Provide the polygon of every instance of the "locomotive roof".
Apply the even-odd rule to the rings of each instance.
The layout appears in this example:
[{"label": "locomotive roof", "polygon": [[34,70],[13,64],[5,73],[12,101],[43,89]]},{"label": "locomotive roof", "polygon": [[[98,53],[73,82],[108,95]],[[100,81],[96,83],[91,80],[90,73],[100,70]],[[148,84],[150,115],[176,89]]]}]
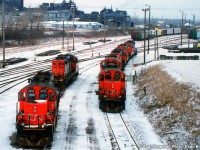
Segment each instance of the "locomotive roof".
[{"label": "locomotive roof", "polygon": [[119,69],[113,68],[114,69],[110,68],[106,68],[106,69],[100,71],[100,74],[107,71],[118,71],[124,74],[126,74],[124,72]]},{"label": "locomotive roof", "polygon": [[115,53],[116,54],[112,53],[105,57],[106,58],[118,58],[119,56]]},{"label": "locomotive roof", "polygon": [[112,52],[117,53],[119,53],[123,51],[123,50],[119,48],[114,48],[116,49],[112,50]]},{"label": "locomotive roof", "polygon": [[112,57],[106,56],[104,60],[102,60],[102,62],[110,59],[114,59],[115,61],[119,61],[119,58],[118,60],[116,55],[113,55],[116,57]]},{"label": "locomotive roof", "polygon": [[20,91],[25,88],[27,88],[35,86],[40,86],[54,90],[58,95],[58,89],[57,89],[52,85],[40,82],[32,82],[30,83],[21,89]]},{"label": "locomotive roof", "polygon": [[33,86],[41,86],[52,89],[57,92],[57,89],[54,87],[53,82],[53,75],[48,71],[39,71],[31,80],[30,78],[31,83],[30,83],[23,88],[27,88]]},{"label": "locomotive roof", "polygon": [[74,54],[70,53],[66,53],[68,54],[61,54],[56,57],[55,60],[64,60],[68,62],[73,61],[78,62],[78,56],[77,58]]},{"label": "locomotive roof", "polygon": [[120,46],[128,46],[125,44],[119,44],[121,45],[117,45]]}]

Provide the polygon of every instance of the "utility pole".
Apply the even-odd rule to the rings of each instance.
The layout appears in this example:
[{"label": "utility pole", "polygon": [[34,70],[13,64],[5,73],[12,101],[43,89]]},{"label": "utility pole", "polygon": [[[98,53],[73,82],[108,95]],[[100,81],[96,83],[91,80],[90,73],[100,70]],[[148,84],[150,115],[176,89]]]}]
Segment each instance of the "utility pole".
[{"label": "utility pole", "polygon": [[75,5],[73,5],[73,51],[75,49],[74,46],[74,13]]},{"label": "utility pole", "polygon": [[144,11],[144,66],[146,63],[146,11],[148,11],[148,9],[146,8],[141,10]]},{"label": "utility pole", "polygon": [[190,30],[190,18],[189,20],[189,27],[188,40],[188,51],[190,48],[190,36],[189,35],[191,31]]},{"label": "utility pole", "polygon": [[[154,38],[154,60],[156,60],[156,38]],[[156,30],[156,32],[157,32],[157,31]]]},{"label": "utility pole", "polygon": [[104,14],[104,44],[106,39],[105,38],[105,20],[106,16]]},{"label": "utility pole", "polygon": [[69,42],[68,31],[69,31],[68,28],[68,19],[67,21],[67,51],[69,51]]},{"label": "utility pole", "polygon": [[3,49],[3,66],[1,67],[5,68],[5,6],[4,8],[5,4],[4,6],[5,1],[3,0],[2,1],[2,34],[3,38],[2,36],[3,40],[3,45],[2,43]]},{"label": "utility pole", "polygon": [[64,26],[64,15],[63,18],[63,38],[62,45],[62,49],[64,49],[64,33],[65,35]]},{"label": "utility pole", "polygon": [[157,60],[159,60],[159,55],[158,42],[158,31],[156,30],[157,43]]},{"label": "utility pole", "polygon": [[182,13],[182,18],[181,31],[181,47],[182,45],[182,36],[183,32],[182,34],[183,30],[183,18],[184,12],[183,11],[179,11]]},{"label": "utility pole", "polygon": [[193,27],[195,23],[195,15],[193,14],[192,13],[193,17]]},{"label": "utility pole", "polygon": [[149,55],[150,46],[149,48],[150,44],[150,20],[151,10],[151,6],[149,5],[145,5],[149,7],[149,16],[148,29],[148,53]]}]

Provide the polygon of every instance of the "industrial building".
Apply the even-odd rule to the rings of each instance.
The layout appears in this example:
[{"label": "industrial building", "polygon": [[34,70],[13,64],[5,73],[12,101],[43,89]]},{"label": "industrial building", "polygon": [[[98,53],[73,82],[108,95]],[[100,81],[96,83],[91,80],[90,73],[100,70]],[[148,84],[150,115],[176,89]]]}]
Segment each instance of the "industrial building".
[{"label": "industrial building", "polygon": [[[5,11],[8,12],[18,9],[18,10],[22,10],[24,7],[24,0],[4,0],[5,7]],[[2,0],[0,0],[0,4],[2,4]]]},{"label": "industrial building", "polygon": [[130,21],[130,16],[128,16],[126,11],[118,10],[114,11],[111,5],[111,8],[107,9],[108,8],[103,8],[100,12],[94,11],[90,13],[84,13],[83,11],[79,11],[76,6],[76,5],[73,1],[69,0],[69,2],[67,2],[64,0],[63,1],[62,3],[44,3],[39,7],[43,10],[45,10],[45,15],[44,20],[47,21],[69,21],[74,19],[72,18],[78,18],[79,21],[83,21],[98,22],[100,23],[114,28],[131,26],[132,24]]}]

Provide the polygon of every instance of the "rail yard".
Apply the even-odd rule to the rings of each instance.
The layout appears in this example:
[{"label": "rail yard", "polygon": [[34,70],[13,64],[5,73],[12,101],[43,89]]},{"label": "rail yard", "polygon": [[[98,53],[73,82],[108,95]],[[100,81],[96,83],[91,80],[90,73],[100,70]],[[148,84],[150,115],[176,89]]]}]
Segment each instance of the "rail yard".
[{"label": "rail yard", "polygon": [[[136,41],[135,46],[138,54],[131,57],[129,61],[123,69],[126,76],[126,97],[125,108],[116,113],[104,112],[100,109],[100,105],[98,95],[95,94],[98,89],[98,77],[100,70],[100,64],[111,52],[114,49],[119,45],[131,39],[129,36],[114,38],[110,37],[111,41],[104,43],[96,43],[92,45],[83,45],[85,41],[77,40],[76,46],[80,48],[70,52],[78,58],[79,66],[79,76],[63,90],[59,102],[59,108],[57,111],[57,117],[55,130],[52,136],[52,144],[42,145],[43,148],[58,149],[145,149],[146,147],[155,148],[170,149],[165,140],[161,139],[154,131],[155,130],[136,103],[137,99],[134,95],[136,87],[133,81],[133,76],[146,66],[146,65],[143,65],[143,41]],[[60,48],[59,44],[45,44],[40,46],[12,49],[13,48],[8,49],[7,54],[8,56],[13,57],[11,55],[27,57],[28,61],[22,62],[12,65],[0,70],[0,99],[1,115],[2,123],[0,124],[0,128],[7,128],[2,133],[0,137],[0,147],[8,149],[17,149],[27,147],[28,145],[19,144],[16,139],[17,135],[16,124],[16,108],[18,111],[18,92],[24,87],[28,85],[28,79],[32,78],[39,71],[51,71],[52,60],[56,59],[56,55],[39,56],[35,56],[35,53],[44,52],[55,48],[60,51],[61,55],[65,55],[69,52]],[[167,55],[167,51],[161,48],[167,45],[170,46],[180,43],[180,35],[167,36],[159,37],[159,53]],[[154,40],[150,40],[150,53],[146,58],[147,66],[152,63],[159,63],[159,61],[154,58]],[[187,39],[184,34],[183,42],[187,44]],[[33,142],[38,143],[34,136],[31,136]],[[42,47],[50,47],[45,49],[41,51]],[[38,120],[38,122],[38,128],[40,125]]]}]

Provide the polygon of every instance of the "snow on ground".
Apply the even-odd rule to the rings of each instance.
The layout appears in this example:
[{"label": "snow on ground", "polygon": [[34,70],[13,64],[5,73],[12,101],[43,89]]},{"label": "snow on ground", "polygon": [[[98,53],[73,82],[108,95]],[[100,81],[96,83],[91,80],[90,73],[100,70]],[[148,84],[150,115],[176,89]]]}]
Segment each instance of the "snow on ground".
[{"label": "snow on ground", "polygon": [[[94,91],[97,90],[97,77],[99,70],[99,65],[79,75],[78,77],[66,90],[60,102],[58,123],[54,137],[52,149],[74,149],[78,150],[95,149],[100,149],[105,150],[114,148],[110,140],[109,131],[105,119],[105,115],[98,107],[98,98]],[[162,141],[156,133],[141,109],[139,107],[136,102],[137,98],[133,94],[136,87],[132,83],[131,81],[127,81],[127,93],[126,110],[122,113],[125,117],[130,119],[131,131],[142,149],[146,150],[159,149],[168,149],[164,141]],[[199,64],[199,61],[158,61],[143,66],[133,67],[135,63],[139,64],[143,62],[143,53],[138,53],[138,55],[129,62],[125,70],[126,75],[134,75],[136,70],[138,73],[142,68],[159,63],[165,66],[167,71],[173,76],[179,80],[193,83],[198,86],[200,85],[200,79],[198,79],[200,72],[197,68]],[[14,149],[16,148],[11,146],[9,138],[15,131],[15,119],[17,96],[18,91],[28,83],[23,83],[0,95],[0,113],[1,119],[0,128],[3,129],[0,135],[0,149]],[[34,51],[32,52],[15,53],[11,57],[20,55],[24,57],[29,56],[30,59],[33,59]],[[153,60],[155,54],[151,53],[147,55],[147,61]],[[79,65],[82,66],[86,66],[88,62]],[[79,48],[85,47],[80,43]],[[48,49],[53,49],[56,47],[48,47]],[[136,45],[141,44],[139,41]],[[127,149],[125,146],[123,149]]]},{"label": "snow on ground", "polygon": [[160,63],[163,65],[164,65],[165,69],[168,73],[169,74],[180,82],[184,82],[192,84],[197,87],[200,88],[200,69],[198,69],[200,66],[200,61],[198,60],[191,60],[183,61],[185,60],[180,60],[178,61],[164,61]]}]

